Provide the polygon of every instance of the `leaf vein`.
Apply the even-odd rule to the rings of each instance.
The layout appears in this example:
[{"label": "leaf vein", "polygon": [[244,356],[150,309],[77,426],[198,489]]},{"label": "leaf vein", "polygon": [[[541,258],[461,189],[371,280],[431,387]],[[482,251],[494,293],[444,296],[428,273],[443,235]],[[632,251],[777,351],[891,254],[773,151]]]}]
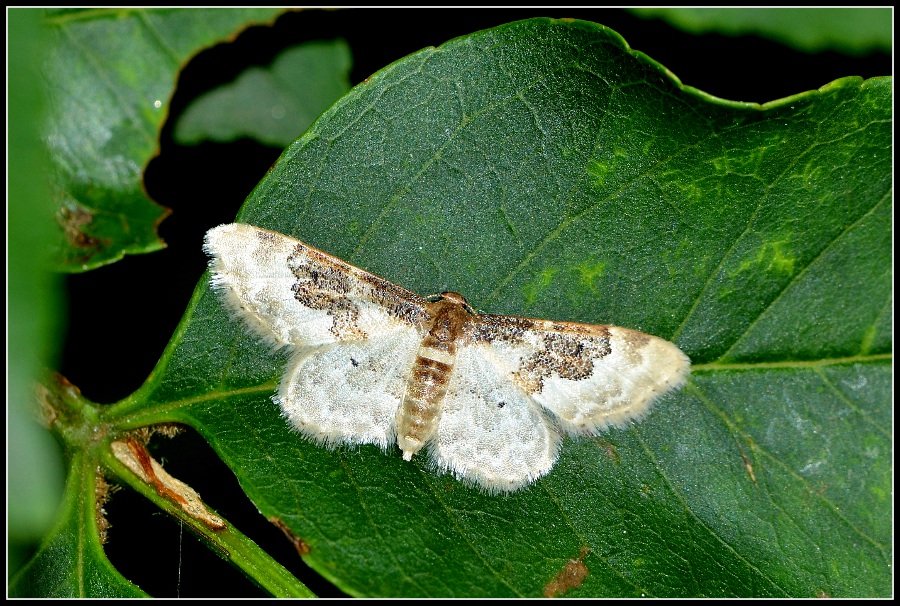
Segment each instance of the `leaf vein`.
[{"label": "leaf vein", "polygon": [[740,429],[735,421],[709,399],[692,380],[686,388],[693,392],[707,407],[723,421],[730,430],[736,433],[749,443],[753,444],[754,450],[779,467],[787,474],[804,487],[808,494],[822,503],[853,532],[877,549],[886,560],[891,561],[885,551],[885,546],[859,528],[843,514],[839,506],[826,497],[819,491],[813,488],[805,478],[764,447],[757,442],[748,434]]},{"label": "leaf vein", "polygon": [[741,342],[771,311],[780,300],[810,271],[812,267],[837,245],[843,237],[849,233],[863,221],[875,213],[885,200],[889,199],[889,196],[884,196],[870,209],[850,224],[833,238],[825,247],[798,272],[793,276],[759,314],[743,331],[726,351],[719,356],[718,360],[725,359]]}]

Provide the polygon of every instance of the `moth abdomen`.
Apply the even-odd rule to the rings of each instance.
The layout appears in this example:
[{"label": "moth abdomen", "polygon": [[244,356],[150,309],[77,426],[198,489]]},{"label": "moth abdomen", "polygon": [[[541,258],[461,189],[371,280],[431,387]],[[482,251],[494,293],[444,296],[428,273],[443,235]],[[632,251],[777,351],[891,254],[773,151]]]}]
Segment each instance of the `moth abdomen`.
[{"label": "moth abdomen", "polygon": [[[436,430],[444,397],[446,393],[453,367],[452,363],[428,357],[431,352],[427,346],[423,346],[413,366],[405,397],[399,409],[397,421],[398,445],[403,452],[404,459],[408,460],[419,451]],[[441,356],[446,360],[448,356]]]},{"label": "moth abdomen", "polygon": [[444,298],[429,304],[429,314],[432,320],[419,348],[418,354],[411,370],[406,393],[397,414],[397,441],[405,460],[410,460],[436,432],[445,395],[452,375],[458,340],[468,319],[467,311],[455,298]]}]

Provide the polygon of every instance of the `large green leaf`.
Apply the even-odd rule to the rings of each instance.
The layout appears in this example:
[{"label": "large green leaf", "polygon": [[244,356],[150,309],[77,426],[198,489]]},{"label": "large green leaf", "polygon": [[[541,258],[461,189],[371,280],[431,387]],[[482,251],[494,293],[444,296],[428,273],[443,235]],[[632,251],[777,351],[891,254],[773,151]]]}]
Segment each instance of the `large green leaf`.
[{"label": "large green leaf", "polygon": [[237,219],[290,234],[420,293],[459,290],[481,311],[630,326],[674,340],[693,358],[693,379],[680,394],[664,399],[645,423],[595,439],[567,440],[554,472],[526,489],[508,496],[489,496],[432,471],[423,456],[410,463],[370,446],[324,450],[290,431],[271,400],[285,359],[246,333],[202,280],[172,344],[142,390],[105,412],[104,421],[122,428],[175,420],[195,426],[228,463],[263,514],[280,518],[312,549],[306,561],[349,593],[361,595],[504,596],[563,592],[573,596],[886,596],[891,594],[891,79],[848,79],[765,106],[722,102],[679,84],[664,68],[626,46],[617,34],[593,23],[537,19],[487,30],[414,54],[379,72],[332,107],[283,156],[250,197]]},{"label": "large green leaf", "polygon": [[272,19],[279,9],[58,9],[47,12],[45,23],[52,32],[53,43],[44,67],[50,99],[50,111],[44,137],[54,164],[54,193],[57,205],[56,219],[59,225],[56,246],[57,266],[64,271],[85,271],[117,260],[127,253],[151,252],[165,246],[156,233],[156,226],[169,212],[148,198],[142,183],[143,169],[158,149],[158,133],[163,123],[179,69],[193,54],[247,26],[248,21]]}]

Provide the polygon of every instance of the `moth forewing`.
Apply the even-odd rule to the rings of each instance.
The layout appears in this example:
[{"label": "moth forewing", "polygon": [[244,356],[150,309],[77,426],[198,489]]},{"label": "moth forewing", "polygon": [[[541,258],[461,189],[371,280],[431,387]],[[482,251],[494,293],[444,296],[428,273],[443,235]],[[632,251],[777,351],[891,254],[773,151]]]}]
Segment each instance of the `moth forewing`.
[{"label": "moth forewing", "polygon": [[574,339],[583,343],[579,353],[589,361],[584,374],[552,372],[543,379],[542,388],[531,395],[537,402],[555,414],[561,427],[568,433],[575,435],[593,435],[613,426],[621,427],[643,418],[658,398],[683,384],[689,372],[689,360],[675,345],[663,339],[637,331],[614,326],[600,326],[602,335],[587,336],[573,335]]},{"label": "moth forewing", "polygon": [[204,248],[211,257],[210,267],[212,287],[221,293],[223,302],[232,314],[242,320],[255,333],[277,347],[319,346],[337,341],[331,317],[323,306],[302,305],[293,297],[293,290],[299,280],[291,266],[296,257],[306,254],[305,245],[278,233],[241,224],[228,224],[212,229],[207,233]]}]

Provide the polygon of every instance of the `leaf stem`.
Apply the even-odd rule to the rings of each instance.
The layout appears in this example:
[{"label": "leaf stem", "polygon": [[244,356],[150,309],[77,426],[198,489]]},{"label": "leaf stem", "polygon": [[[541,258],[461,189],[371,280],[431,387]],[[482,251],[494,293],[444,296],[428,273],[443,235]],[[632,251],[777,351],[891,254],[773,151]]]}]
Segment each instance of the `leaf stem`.
[{"label": "leaf stem", "polygon": [[251,540],[226,521],[224,528],[216,529],[189,515],[174,503],[158,494],[154,488],[137,476],[125,465],[116,458],[109,449],[103,449],[101,459],[105,467],[125,483],[151,501],[164,511],[181,522],[222,557],[232,563],[263,590],[276,597],[316,597],[308,588]]}]

